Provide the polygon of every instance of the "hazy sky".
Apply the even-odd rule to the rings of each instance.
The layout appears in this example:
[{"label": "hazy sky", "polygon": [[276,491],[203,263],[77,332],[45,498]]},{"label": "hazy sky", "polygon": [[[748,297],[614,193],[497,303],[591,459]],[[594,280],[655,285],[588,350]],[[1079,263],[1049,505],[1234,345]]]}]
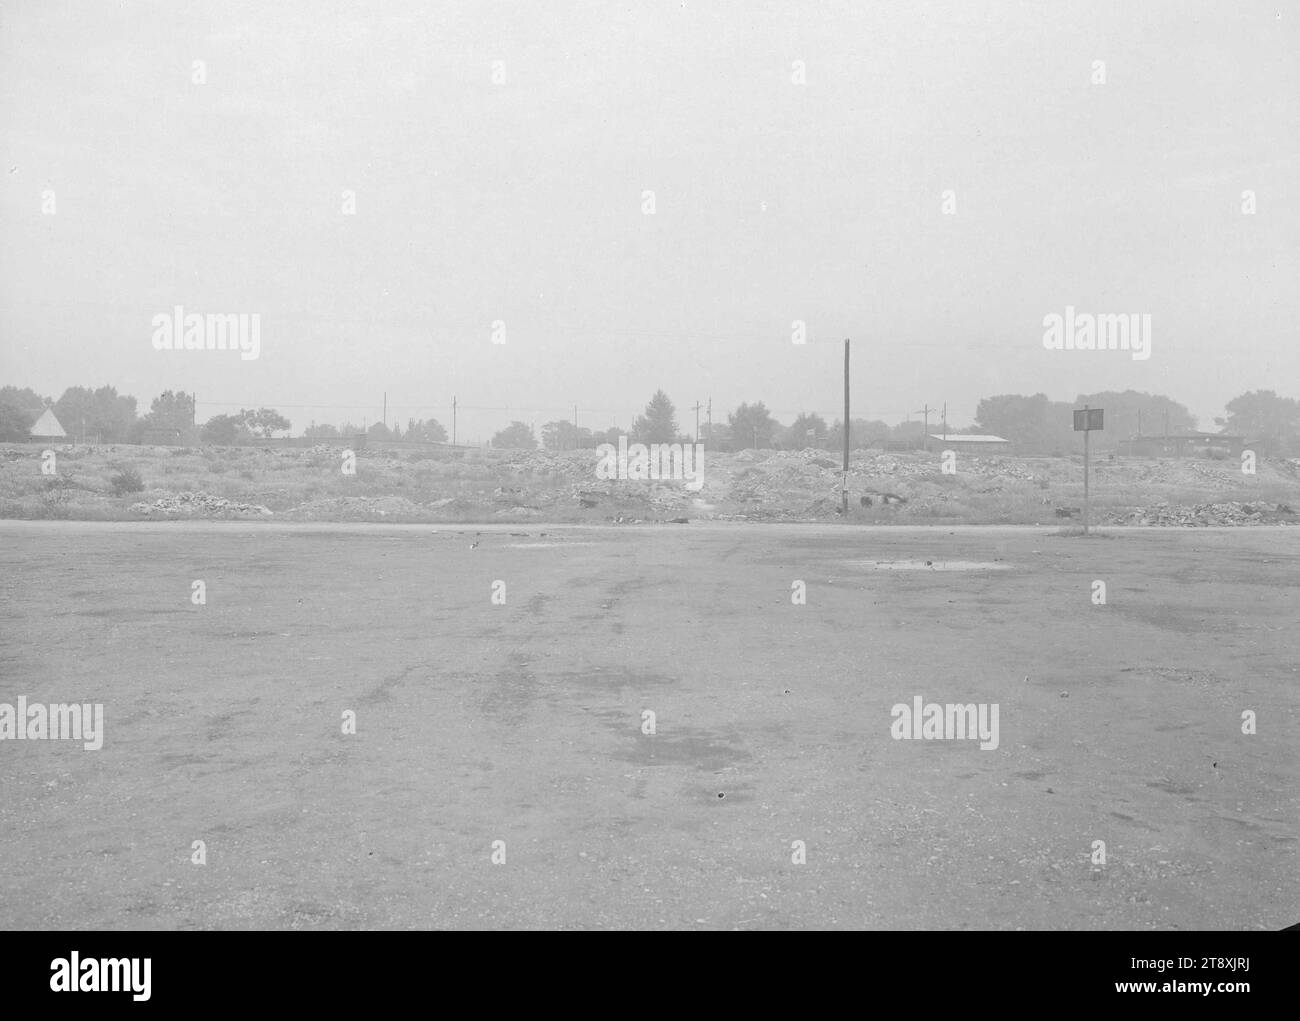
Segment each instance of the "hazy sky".
[{"label": "hazy sky", "polygon": [[[801,410],[840,414],[842,338],[853,338],[854,415],[891,421],[946,400],[951,424],[968,424],[980,396],[1021,391],[1069,401],[1080,391],[1132,388],[1166,393],[1190,406],[1204,429],[1236,393],[1261,387],[1300,397],[1300,7],[1252,2],[829,3],[595,3],[69,2],[23,0],[0,4],[0,380],[58,396],[66,386],[112,384],[147,405],[164,388],[198,391],[200,419],[243,406],[277,406],[294,422],[376,419],[386,389],[390,421],[433,415],[449,425],[452,394],[461,401],[460,438],[484,438],[514,417],[540,424],[578,411],[580,425],[626,425],[660,386],[692,424],[691,404],[712,399],[716,420],[741,401],[763,400],[786,422]],[[153,350],[151,318],[180,304],[189,312],[261,314],[261,355]],[[1065,310],[1151,314],[1152,354],[1044,350],[1043,318]],[[808,344],[791,343],[791,321],[807,322]],[[491,343],[492,321],[506,322],[506,344]],[[356,215],[342,213],[342,191],[356,192]],[[1256,193],[1257,213],[1242,214],[1245,190]],[[505,84],[493,84],[493,61],[504,61]]]}]

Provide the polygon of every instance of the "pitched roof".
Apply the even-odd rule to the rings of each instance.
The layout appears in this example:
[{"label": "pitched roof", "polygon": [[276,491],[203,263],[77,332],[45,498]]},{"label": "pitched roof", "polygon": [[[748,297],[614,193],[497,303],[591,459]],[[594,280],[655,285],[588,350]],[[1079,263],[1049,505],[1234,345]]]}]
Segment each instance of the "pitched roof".
[{"label": "pitched roof", "polygon": [[66,437],[66,433],[51,409],[47,408],[30,430],[30,435],[34,437]]},{"label": "pitched roof", "polygon": [[993,435],[969,434],[950,434],[945,435],[941,434],[930,434],[930,439],[945,441],[979,442],[988,443],[1009,443],[1009,440]]}]

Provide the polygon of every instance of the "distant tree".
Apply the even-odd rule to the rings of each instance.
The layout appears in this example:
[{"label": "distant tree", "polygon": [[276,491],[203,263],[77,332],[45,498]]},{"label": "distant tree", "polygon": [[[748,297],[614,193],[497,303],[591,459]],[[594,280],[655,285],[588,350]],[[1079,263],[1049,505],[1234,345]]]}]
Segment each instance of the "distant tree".
[{"label": "distant tree", "polygon": [[824,448],[830,430],[821,415],[814,414],[800,414],[790,426],[782,431],[780,441],[784,449]]},{"label": "distant tree", "polygon": [[33,422],[32,417],[23,410],[8,403],[0,402],[0,441],[7,442],[23,442],[28,440]]},{"label": "distant tree", "polygon": [[148,416],[151,426],[157,428],[165,428],[186,429],[193,425],[195,416],[195,396],[184,392],[167,390],[153,400]]},{"label": "distant tree", "polygon": [[392,432],[381,422],[376,422],[371,425],[366,432],[368,438],[374,440],[387,440],[392,438]]},{"label": "distant tree", "polygon": [[1012,441],[1018,452],[1030,454],[1065,454],[1071,452],[1081,441],[1076,440],[1073,430],[1072,405],[1064,402],[1051,402],[1045,394],[1040,393],[1029,397],[1018,395],[1001,395],[982,399],[977,408],[975,419],[981,433],[996,435]]},{"label": "distant tree", "polygon": [[732,438],[732,449],[738,450],[752,447],[771,448],[773,443],[773,436],[779,426],[761,401],[754,404],[743,403],[727,416]]},{"label": "distant tree", "polygon": [[1227,423],[1230,431],[1244,436],[1247,442],[1263,440],[1272,452],[1284,455],[1300,453],[1300,401],[1290,398],[1281,397],[1271,390],[1245,392],[1224,405],[1228,413]]},{"label": "distant tree", "polygon": [[444,426],[433,418],[426,420],[409,420],[406,435],[407,440],[429,443],[447,443],[448,435]]},{"label": "distant tree", "polygon": [[730,427],[727,423],[717,422],[710,426],[706,424],[702,426],[702,441],[706,449],[719,452],[734,450],[732,432]]},{"label": "distant tree", "polygon": [[273,409],[263,407],[256,410],[242,409],[238,416],[252,435],[263,438],[272,438],[276,432],[286,432],[291,430],[291,422],[279,413]]},{"label": "distant tree", "polygon": [[656,443],[674,443],[679,433],[673,404],[664,391],[658,390],[647,405],[644,414],[638,416],[633,424],[631,435],[633,441],[647,444]]},{"label": "distant tree", "polygon": [[314,423],[304,430],[304,437],[312,439],[326,439],[337,438],[340,434],[339,430],[334,425],[326,423],[318,424]]},{"label": "distant tree", "polygon": [[544,424],[541,431],[543,444],[548,451],[567,450],[582,448],[590,448],[596,445],[592,431],[584,427],[575,428],[572,422],[565,420],[556,420]]},{"label": "distant tree", "polygon": [[496,433],[491,440],[491,447],[502,449],[517,449],[532,450],[537,448],[537,441],[530,426],[518,421],[513,421],[509,427]]},{"label": "distant tree", "polygon": [[28,388],[19,388],[7,385],[0,388],[0,422],[6,423],[0,426],[0,440],[18,441],[21,432],[20,440],[27,440],[30,429],[50,401]]},{"label": "distant tree", "polygon": [[200,431],[200,442],[207,444],[225,446],[237,445],[249,439],[251,434],[240,417],[224,414],[207,419]]},{"label": "distant tree", "polygon": [[136,398],[118,394],[114,387],[105,385],[95,390],[83,387],[68,388],[53,406],[54,413],[70,436],[85,436],[90,439],[98,438],[105,442],[122,442],[128,438],[136,421]]},{"label": "distant tree", "polygon": [[[854,418],[851,425],[850,442],[850,449],[862,449],[880,447],[891,437],[890,427],[882,421]],[[842,450],[844,437],[842,423],[837,418],[828,431],[823,448],[832,451]]]},{"label": "distant tree", "polygon": [[1101,433],[1095,433],[1089,438],[1094,450],[1118,449],[1120,443],[1138,434],[1140,418],[1142,435],[1162,435],[1166,430],[1171,434],[1180,434],[1196,429],[1197,423],[1195,416],[1183,405],[1165,396],[1127,390],[1122,392],[1110,391],[1077,395],[1073,408],[1081,408],[1085,404],[1104,410],[1104,428]]},{"label": "distant tree", "polygon": [[898,441],[911,441],[920,445],[924,442],[927,431],[925,421],[912,421],[908,420],[890,427],[888,434],[888,439]]}]

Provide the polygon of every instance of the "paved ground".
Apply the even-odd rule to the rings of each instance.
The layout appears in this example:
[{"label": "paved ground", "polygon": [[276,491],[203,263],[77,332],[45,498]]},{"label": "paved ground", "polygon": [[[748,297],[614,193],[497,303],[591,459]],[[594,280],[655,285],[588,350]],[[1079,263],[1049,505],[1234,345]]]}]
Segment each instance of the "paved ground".
[{"label": "paved ground", "polygon": [[[358,526],[0,522],[0,702],[103,702],[107,734],[100,752],[66,741],[0,741],[0,927],[644,927],[1277,928],[1300,920],[1297,855],[1300,530],[1121,531],[1086,542],[1040,529],[852,529],[829,526],[698,526],[504,529]],[[1000,747],[987,752],[966,740],[892,740],[892,705],[924,701],[999,704]],[[875,570],[874,561],[921,560],[919,570]],[[1241,734],[1242,711],[1256,711],[1258,735]],[[207,605],[190,603],[193,579],[207,583]],[[1107,582],[1107,606],[1090,603],[1095,579]],[[194,840],[206,841],[207,865],[189,863]],[[356,711],[357,734],[340,734],[343,710]],[[807,583],[807,606],[791,604],[794,580]],[[643,709],[657,713],[655,736],[641,734]],[[958,561],[995,564],[1000,569],[943,570]],[[1091,864],[1093,841],[1105,840],[1107,864]],[[791,863],[793,841],[806,841],[807,864]],[[506,582],[506,605],[491,604],[493,581]],[[506,864],[490,862],[495,840],[505,841]]]}]

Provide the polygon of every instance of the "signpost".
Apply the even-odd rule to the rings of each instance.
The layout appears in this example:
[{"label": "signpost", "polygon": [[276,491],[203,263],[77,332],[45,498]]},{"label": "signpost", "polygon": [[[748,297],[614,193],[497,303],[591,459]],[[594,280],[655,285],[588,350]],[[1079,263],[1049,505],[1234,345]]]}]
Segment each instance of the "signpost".
[{"label": "signpost", "polygon": [[841,495],[842,499],[841,514],[846,517],[848,513],[848,484],[851,422],[850,415],[850,397],[849,384],[850,362],[850,340],[846,338],[844,342],[844,420],[843,464],[842,487]]},{"label": "signpost", "polygon": [[1073,415],[1073,431],[1083,431],[1085,435],[1084,446],[1084,494],[1083,527],[1084,536],[1088,534],[1090,517],[1089,474],[1090,456],[1089,435],[1090,431],[1103,429],[1103,409],[1091,409],[1086,404],[1083,410],[1074,410]]}]

